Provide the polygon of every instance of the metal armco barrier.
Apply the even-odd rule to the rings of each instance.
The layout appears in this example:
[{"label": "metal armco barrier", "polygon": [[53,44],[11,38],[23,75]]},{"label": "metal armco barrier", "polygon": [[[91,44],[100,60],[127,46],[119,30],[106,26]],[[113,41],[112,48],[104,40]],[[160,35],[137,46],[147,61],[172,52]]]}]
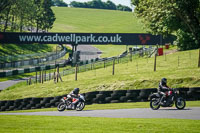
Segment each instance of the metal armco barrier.
[{"label": "metal armco barrier", "polygon": [[[48,65],[34,66],[26,68],[17,68],[14,70],[5,70],[2,72],[0,72],[0,77],[5,77],[15,75],[26,73],[34,72],[36,71],[49,70],[55,68],[56,66],[63,67],[64,65],[64,61],[63,63],[49,64]],[[37,64],[41,62],[41,60],[45,59],[47,61],[54,60],[58,59],[62,57],[66,54],[67,50],[65,49],[58,54],[51,56],[40,59],[34,59],[26,61],[23,61],[15,62],[19,65],[15,67],[17,67],[22,65],[26,65],[26,63],[25,62],[33,64],[31,65]],[[0,68],[3,67],[9,67],[13,63],[5,63],[6,66],[5,66],[1,66],[1,64],[0,64]]]},{"label": "metal armco barrier", "polygon": [[35,58],[26,60],[22,60],[10,62],[0,63],[0,69],[7,68],[5,69],[12,68],[16,68],[24,66],[30,66],[30,65],[34,66],[44,62],[51,61],[58,59],[64,56],[67,52],[66,48],[63,48],[65,49],[61,51],[60,50],[58,54],[54,53],[54,54],[47,55],[46,57],[39,58]]},{"label": "metal armco barrier", "polygon": [[[84,94],[84,95],[86,99],[86,103],[87,105],[95,103],[99,104],[106,103],[114,103],[131,102],[135,102],[148,101],[149,95],[155,92],[157,92],[157,88],[152,88],[148,89],[130,90],[125,90],[105,91],[96,91],[85,93]],[[37,98],[29,98],[13,100],[4,101],[0,101],[0,111],[5,111],[22,110],[33,109],[48,108],[52,108],[57,107],[58,104],[60,100],[63,96],[67,96],[67,93],[66,95],[53,97]],[[181,95],[188,100],[200,100],[200,87],[196,87],[192,88],[179,88]]]}]

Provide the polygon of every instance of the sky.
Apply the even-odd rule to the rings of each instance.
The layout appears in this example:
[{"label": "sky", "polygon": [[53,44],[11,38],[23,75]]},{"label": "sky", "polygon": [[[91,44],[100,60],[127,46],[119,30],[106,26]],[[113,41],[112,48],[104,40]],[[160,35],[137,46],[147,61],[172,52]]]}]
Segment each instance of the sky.
[{"label": "sky", "polygon": [[[131,7],[131,3],[130,5],[131,1],[130,3],[131,0],[109,0],[111,1],[117,5],[119,4]],[[64,0],[64,3],[65,1],[68,5],[71,1],[83,2],[91,1],[93,0]],[[105,2],[108,0],[101,0]]]}]

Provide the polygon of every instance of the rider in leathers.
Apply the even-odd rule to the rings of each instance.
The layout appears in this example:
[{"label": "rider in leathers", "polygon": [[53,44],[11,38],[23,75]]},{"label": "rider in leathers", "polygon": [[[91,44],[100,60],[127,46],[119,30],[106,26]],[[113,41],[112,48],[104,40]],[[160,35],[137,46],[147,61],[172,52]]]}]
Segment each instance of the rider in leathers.
[{"label": "rider in leathers", "polygon": [[170,88],[167,86],[167,79],[166,78],[162,78],[159,84],[158,92],[159,90],[159,92],[162,96],[160,102],[162,105],[163,103],[166,98],[166,92],[169,91]]},{"label": "rider in leathers", "polygon": [[79,91],[80,91],[79,88],[76,88],[72,91],[71,91],[69,95],[72,97],[70,98],[77,98],[78,100],[77,100],[74,102],[72,102],[72,109],[75,109],[77,104],[79,101],[79,96],[80,96]]}]

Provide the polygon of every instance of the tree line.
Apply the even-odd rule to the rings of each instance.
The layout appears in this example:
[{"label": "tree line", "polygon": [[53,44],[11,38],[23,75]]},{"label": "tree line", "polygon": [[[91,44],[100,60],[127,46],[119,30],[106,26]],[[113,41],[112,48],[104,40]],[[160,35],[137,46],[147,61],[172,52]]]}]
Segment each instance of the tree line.
[{"label": "tree line", "polygon": [[52,6],[66,7],[68,7],[68,4],[66,3],[62,0],[52,0]]},{"label": "tree line", "polygon": [[107,2],[104,2],[100,0],[91,0],[93,1],[84,2],[80,2],[72,1],[70,4],[71,7],[87,8],[103,9],[115,10],[128,11],[132,11],[132,9],[130,7],[119,4],[120,5],[115,5],[113,2],[108,0]]},{"label": "tree line", "polygon": [[135,14],[140,18],[145,25],[146,29],[151,33],[156,34],[162,34],[166,36],[169,34],[173,34],[177,36],[177,38],[176,43],[180,50],[186,50],[200,48],[200,1],[198,0],[158,0],[132,0],[132,4],[136,6],[135,10]]},{"label": "tree line", "polygon": [[51,8],[52,4],[52,1],[50,0],[1,0],[0,5],[0,31],[2,32],[9,31],[13,32],[14,31],[22,32],[25,31],[38,32],[42,30],[43,31],[47,31],[53,27],[53,24],[56,18],[55,19],[55,15],[53,12]]}]

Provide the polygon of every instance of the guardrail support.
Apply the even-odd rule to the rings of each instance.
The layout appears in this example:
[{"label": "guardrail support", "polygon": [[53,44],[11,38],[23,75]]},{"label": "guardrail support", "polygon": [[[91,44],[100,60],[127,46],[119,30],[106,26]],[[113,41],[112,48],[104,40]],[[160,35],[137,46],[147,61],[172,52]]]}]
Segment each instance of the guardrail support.
[{"label": "guardrail support", "polygon": [[154,65],[154,73],[156,70],[156,62],[157,54],[155,54],[155,58]]},{"label": "guardrail support", "polygon": [[78,69],[78,64],[76,64],[75,71],[75,81],[77,81],[77,77]]},{"label": "guardrail support", "polygon": [[199,56],[198,67],[200,67],[200,47],[199,50]]},{"label": "guardrail support", "polygon": [[113,68],[112,75],[116,74],[115,73],[115,59],[113,59]]}]

